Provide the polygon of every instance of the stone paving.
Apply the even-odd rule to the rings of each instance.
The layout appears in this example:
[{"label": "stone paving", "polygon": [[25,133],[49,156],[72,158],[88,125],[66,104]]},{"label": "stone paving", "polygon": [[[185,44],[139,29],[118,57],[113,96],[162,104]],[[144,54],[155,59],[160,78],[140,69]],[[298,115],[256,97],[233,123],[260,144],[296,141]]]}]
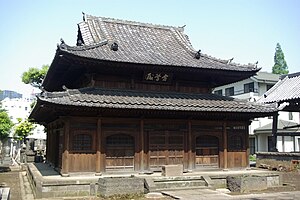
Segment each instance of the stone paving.
[{"label": "stone paving", "polygon": [[[238,200],[238,199],[245,200],[300,200],[300,191],[283,192],[273,193],[248,194],[240,195],[231,195],[225,192],[229,191],[223,190],[199,189],[195,189],[191,190],[181,190],[167,191],[163,191],[163,194],[175,199],[190,200],[203,200],[201,199],[210,200],[225,200],[229,199]],[[30,200],[34,199],[26,174],[24,171],[19,171],[19,179],[21,188],[20,195],[23,200]],[[57,174],[53,174],[46,169],[42,169],[43,173],[48,175],[51,174],[53,178],[57,178]],[[156,199],[160,197],[157,193],[154,198],[153,195],[148,195],[148,199]],[[73,199],[71,198],[58,198],[55,200],[62,199]],[[78,197],[74,199],[82,199]],[[99,198],[94,198],[97,199]]]},{"label": "stone paving", "polygon": [[164,191],[163,194],[167,195],[174,198],[174,199],[189,200],[225,200],[229,199],[236,200],[242,199],[240,200],[300,200],[300,191],[285,192],[275,193],[266,193],[256,194],[234,195],[230,195],[219,191],[207,189],[196,189],[192,190],[184,190],[168,191]]}]

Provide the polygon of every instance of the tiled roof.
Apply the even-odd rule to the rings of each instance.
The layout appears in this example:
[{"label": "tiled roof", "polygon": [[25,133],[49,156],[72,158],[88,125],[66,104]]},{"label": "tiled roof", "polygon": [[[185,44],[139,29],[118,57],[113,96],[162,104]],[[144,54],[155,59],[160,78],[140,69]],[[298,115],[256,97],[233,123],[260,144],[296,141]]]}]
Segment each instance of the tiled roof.
[{"label": "tiled roof", "polygon": [[276,112],[276,108],[270,105],[263,105],[256,103],[252,103],[227,97],[211,94],[199,94],[177,93],[170,92],[166,93],[144,91],[124,90],[104,89],[96,88],[85,88],[81,89],[74,89],[61,92],[45,92],[37,98],[41,101],[60,105],[81,106],[85,107],[106,108],[131,109],[178,111],[214,112],[237,112],[260,113]]},{"label": "tiled roof", "polygon": [[282,102],[291,100],[300,99],[300,73],[293,73],[295,74],[290,74],[285,76],[282,80],[280,80],[269,90],[259,99],[259,102],[267,103]]},{"label": "tiled roof", "polygon": [[255,75],[251,78],[253,79],[257,82],[266,83],[276,83],[279,79],[279,77],[280,75],[267,72],[264,72],[261,71],[257,72],[257,75]]},{"label": "tiled roof", "polygon": [[[254,72],[258,71],[255,64],[242,65],[236,64],[228,60],[217,59],[201,53],[200,59],[194,58],[197,52],[192,46],[188,38],[184,33],[182,28],[167,26],[157,25],[107,18],[85,15],[85,21],[78,24],[79,30],[78,39],[83,41],[83,46],[78,46],[72,47],[63,43],[59,46],[59,50],[66,53],[80,57],[99,60],[141,64],[188,67],[210,69],[220,69],[225,70]],[[118,45],[118,49],[114,51],[112,47],[113,42]]]},{"label": "tiled roof", "polygon": [[[279,119],[277,123],[277,133],[288,132],[300,132],[299,128],[291,128],[285,129],[286,127],[293,126],[297,125],[297,123],[289,121],[287,121]],[[267,124],[254,130],[254,134],[267,133],[271,133],[272,131],[272,129],[273,123],[268,123],[270,124]]]}]

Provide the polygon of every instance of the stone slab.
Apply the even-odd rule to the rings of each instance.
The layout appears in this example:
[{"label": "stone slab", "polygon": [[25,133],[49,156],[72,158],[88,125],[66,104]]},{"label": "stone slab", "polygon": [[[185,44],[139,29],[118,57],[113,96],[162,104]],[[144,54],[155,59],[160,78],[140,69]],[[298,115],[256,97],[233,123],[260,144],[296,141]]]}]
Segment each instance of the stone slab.
[{"label": "stone slab", "polygon": [[162,166],[162,176],[182,176],[183,174],[183,165],[166,165]]}]

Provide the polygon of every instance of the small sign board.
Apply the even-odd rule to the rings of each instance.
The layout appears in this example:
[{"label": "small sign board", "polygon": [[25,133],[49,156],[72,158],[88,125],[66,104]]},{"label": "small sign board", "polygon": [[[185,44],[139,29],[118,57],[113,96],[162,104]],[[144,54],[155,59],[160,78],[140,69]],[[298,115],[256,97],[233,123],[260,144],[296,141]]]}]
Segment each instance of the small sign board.
[{"label": "small sign board", "polygon": [[159,72],[148,72],[150,71],[146,72],[145,71],[143,79],[145,82],[154,83],[171,84],[172,76],[172,74],[171,73]]}]

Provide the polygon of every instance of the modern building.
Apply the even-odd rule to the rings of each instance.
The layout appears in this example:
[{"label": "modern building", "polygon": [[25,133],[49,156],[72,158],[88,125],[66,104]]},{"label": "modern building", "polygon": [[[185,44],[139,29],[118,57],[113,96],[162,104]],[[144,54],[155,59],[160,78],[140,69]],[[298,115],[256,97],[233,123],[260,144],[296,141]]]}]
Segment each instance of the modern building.
[{"label": "modern building", "polygon": [[15,98],[22,98],[23,95],[14,91],[6,90],[0,90],[0,101],[1,101],[6,98],[12,99]]},{"label": "modern building", "polygon": [[264,105],[211,94],[212,88],[246,79],[256,74],[259,69],[253,64],[241,65],[208,56],[193,48],[182,28],[135,22],[85,15],[85,20],[78,25],[77,46],[68,46],[63,41],[58,47],[56,54],[43,83],[44,90],[38,98],[30,117],[47,126],[47,161],[60,170],[61,174],[66,176],[70,173],[93,172],[97,174],[114,170],[129,170],[142,172],[161,170],[164,165],[181,164],[185,170],[194,170],[206,168],[244,168],[249,166],[248,126],[253,118],[272,115],[278,111],[273,105]]},{"label": "modern building", "polygon": [[[213,91],[213,93],[226,96],[229,96],[240,99],[245,99],[249,101],[254,102],[258,100],[270,89],[280,80],[280,75],[270,73],[266,72],[259,72],[255,75],[247,79],[237,82],[219,87],[216,87]],[[258,151],[271,151],[272,145],[271,141],[272,139],[272,130],[273,116],[262,118],[254,118],[249,128],[249,133],[250,153],[253,154]],[[299,123],[299,112],[279,112],[278,120],[278,127],[280,127],[291,124],[295,123]],[[277,140],[278,144],[277,145],[279,151],[295,151],[296,150],[290,143],[286,142],[293,139],[286,136],[284,143],[284,139],[280,136]]]},{"label": "modern building", "polygon": [[[2,107],[2,108],[6,110],[10,118],[14,124],[18,124],[20,119],[20,121],[24,120],[28,118],[30,114],[32,105],[34,103],[34,99],[32,98],[5,98],[5,99],[1,101]],[[31,138],[32,142],[32,150],[36,150],[38,145],[33,142],[36,141],[40,144],[46,143],[45,142],[46,138],[46,134],[44,130],[44,126],[37,124],[33,131],[31,135],[26,138]],[[20,147],[19,140],[15,139],[14,132],[14,128],[12,128],[12,129],[9,136],[10,140],[9,139],[9,144],[11,151],[11,156],[15,156]],[[45,145],[41,147],[41,145],[38,147],[41,148],[45,149]]]},{"label": "modern building", "polygon": [[[279,110],[281,110],[280,114],[273,119],[276,122],[278,131],[271,134],[269,133],[264,134],[267,136],[269,144],[271,141],[272,135],[274,136],[272,141],[276,146],[279,151],[286,152],[300,152],[300,122],[299,118],[300,108],[300,72],[297,73],[295,73],[281,76],[279,81],[268,91],[259,99],[259,102],[270,104],[276,104]],[[282,112],[288,115],[289,121],[282,121],[280,117]],[[255,130],[258,135],[263,130]],[[268,126],[263,129],[268,129]],[[293,113],[296,113],[295,117]]]}]

